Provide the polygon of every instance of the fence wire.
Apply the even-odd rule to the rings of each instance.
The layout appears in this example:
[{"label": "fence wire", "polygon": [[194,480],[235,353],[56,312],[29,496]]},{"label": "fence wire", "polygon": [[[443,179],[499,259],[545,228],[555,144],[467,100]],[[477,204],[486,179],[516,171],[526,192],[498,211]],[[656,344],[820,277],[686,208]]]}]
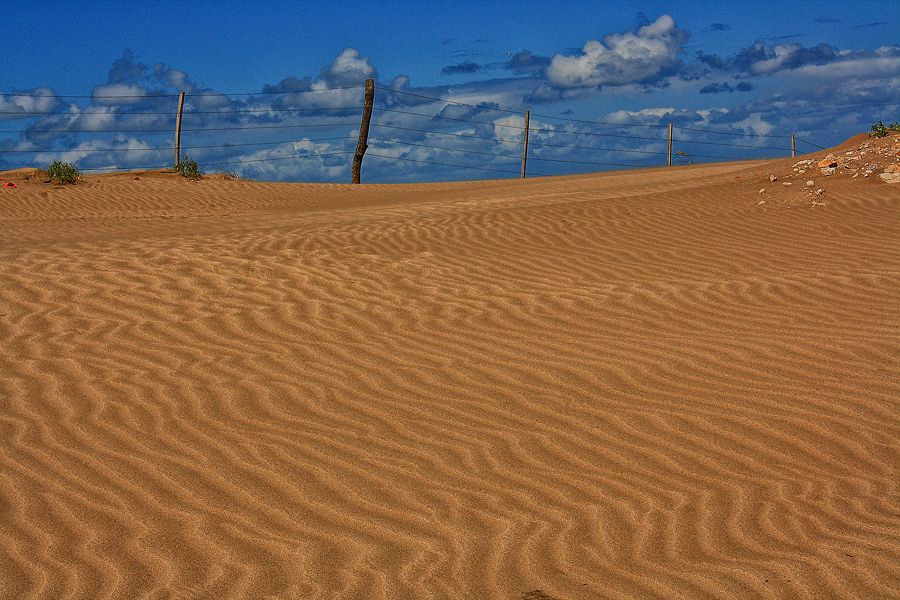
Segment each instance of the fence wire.
[{"label": "fence wire", "polygon": [[[370,128],[372,149],[364,156],[382,160],[428,164],[463,170],[520,175],[520,170],[492,164],[523,159],[520,153],[526,133],[529,137],[527,161],[572,167],[639,168],[660,165],[651,159],[667,156],[665,124],[582,119],[530,112],[530,117],[544,122],[530,125],[498,120],[522,116],[525,111],[501,107],[492,103],[475,103],[375,85],[378,98]],[[256,164],[273,161],[302,160],[355,154],[353,150],[340,150],[340,144],[356,139],[360,122],[347,120],[348,111],[360,111],[363,107],[350,105],[343,94],[341,106],[259,106],[253,98],[301,99],[305,95],[364,89],[362,85],[329,88],[228,93],[205,90],[187,93],[181,132],[196,135],[194,145],[188,135],[181,150],[206,154],[228,154],[241,149],[274,147],[267,156],[247,158],[221,156],[203,163],[210,166]],[[11,92],[0,96],[61,100],[104,100],[133,101],[132,107],[110,104],[103,110],[2,110],[4,120],[37,119],[29,128],[0,129],[1,134],[27,134],[33,141],[49,135],[80,137],[94,135],[140,134],[173,136],[175,112],[146,107],[147,102],[179,98],[179,93],[65,95]],[[791,152],[790,148],[774,144],[742,143],[708,140],[704,136],[726,136],[754,140],[788,140],[792,135],[749,133],[675,124],[672,157],[693,163],[694,159],[737,160],[748,157],[688,152],[683,148],[710,146],[739,149],[743,152]],[[0,156],[97,156],[139,152],[173,152],[173,145],[133,146],[115,146],[115,140],[103,139],[110,147],[52,147],[5,147],[0,140]],[[267,140],[258,138],[278,130],[346,128],[343,134],[312,138]],[[212,98],[245,98],[234,108],[211,110],[191,101]],[[87,172],[168,168],[172,165],[132,166],[111,165],[80,168]],[[327,151],[298,153],[296,148],[277,148],[296,144],[339,142]],[[106,117],[123,120],[120,127],[89,127],[81,117]],[[460,164],[452,160],[461,156],[486,157],[480,165]],[[621,162],[602,158],[627,153],[637,162]],[[590,142],[598,137],[614,140],[604,147]],[[445,113],[452,106],[468,109],[455,116]],[[824,147],[801,137],[794,140],[819,149]],[[415,150],[434,151],[426,158],[411,154]],[[237,135],[257,136],[256,140],[235,139]],[[635,128],[644,128],[647,133],[626,131]],[[492,121],[488,114],[503,115]],[[450,163],[441,158],[441,154],[451,157]]]}]

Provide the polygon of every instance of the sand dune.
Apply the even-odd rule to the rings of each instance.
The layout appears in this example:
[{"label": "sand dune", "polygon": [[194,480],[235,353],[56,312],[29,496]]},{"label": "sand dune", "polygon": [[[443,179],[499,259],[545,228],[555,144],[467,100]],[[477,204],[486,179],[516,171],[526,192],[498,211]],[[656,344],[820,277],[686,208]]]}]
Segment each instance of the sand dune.
[{"label": "sand dune", "polygon": [[65,188],[27,181],[0,196],[0,598],[493,598],[562,600],[612,598],[886,598],[900,595],[900,503],[898,499],[900,364],[900,188],[871,179],[832,176],[812,201],[798,189],[777,190],[760,204],[769,173],[788,174],[794,161],[779,160],[527,180],[387,186],[274,184],[210,179],[192,183],[161,173],[94,177]]}]

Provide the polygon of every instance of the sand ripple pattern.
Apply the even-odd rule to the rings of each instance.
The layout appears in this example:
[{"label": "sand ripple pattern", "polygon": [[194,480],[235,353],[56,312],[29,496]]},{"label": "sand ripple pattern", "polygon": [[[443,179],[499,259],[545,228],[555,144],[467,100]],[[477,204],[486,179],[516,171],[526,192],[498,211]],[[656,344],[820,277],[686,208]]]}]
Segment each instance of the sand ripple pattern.
[{"label": "sand ripple pattern", "polygon": [[900,448],[900,196],[872,182],[836,184],[825,207],[760,211],[755,193],[763,166],[744,164],[519,181],[403,186],[286,185],[215,181],[190,184],[163,177],[111,177],[68,189],[23,186],[0,203],[0,598],[417,598],[586,600],[600,598],[886,598],[900,595]]}]

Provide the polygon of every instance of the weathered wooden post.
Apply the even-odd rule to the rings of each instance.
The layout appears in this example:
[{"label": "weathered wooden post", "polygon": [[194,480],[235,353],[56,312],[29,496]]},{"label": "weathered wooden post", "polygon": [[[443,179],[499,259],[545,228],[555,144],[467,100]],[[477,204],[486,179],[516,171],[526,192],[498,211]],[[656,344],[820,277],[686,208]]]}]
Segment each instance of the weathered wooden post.
[{"label": "weathered wooden post", "polygon": [[672,166],[672,155],[673,133],[673,124],[669,122],[668,129],[667,157],[667,166],[670,167]]},{"label": "weathered wooden post", "polygon": [[530,115],[530,111],[525,111],[525,123],[523,145],[523,149],[521,171],[521,177],[526,179],[526,171],[528,147]]},{"label": "weathered wooden post", "polygon": [[796,158],[795,134],[792,132],[790,137],[791,141],[791,148],[792,158]]},{"label": "weathered wooden post", "polygon": [[183,109],[185,96],[185,92],[181,91],[179,95],[179,99],[176,120],[174,152],[174,166],[177,168],[180,164],[181,142],[181,129]]},{"label": "weathered wooden post", "polygon": [[352,169],[352,184],[359,184],[362,160],[367,148],[367,140],[374,100],[374,79],[367,79],[365,82],[365,91],[363,111],[358,140],[353,160]]}]

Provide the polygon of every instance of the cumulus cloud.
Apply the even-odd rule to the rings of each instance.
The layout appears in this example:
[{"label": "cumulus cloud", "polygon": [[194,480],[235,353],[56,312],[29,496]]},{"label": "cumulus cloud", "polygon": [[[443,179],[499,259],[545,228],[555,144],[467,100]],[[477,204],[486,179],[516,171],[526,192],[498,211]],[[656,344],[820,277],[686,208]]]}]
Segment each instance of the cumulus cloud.
[{"label": "cumulus cloud", "polygon": [[125,50],[122,57],[114,61],[108,72],[107,82],[111,84],[116,83],[135,83],[143,79],[148,68],[146,65],[135,60],[132,50]]},{"label": "cumulus cloud", "polygon": [[82,168],[93,169],[115,169],[117,165],[125,164],[138,165],[155,164],[168,158],[169,150],[158,150],[152,147],[145,141],[131,137],[117,136],[112,139],[96,139],[79,142],[66,150],[39,153],[35,155],[35,161],[39,164],[47,164],[55,160],[79,164]]},{"label": "cumulus cloud", "polygon": [[735,58],[734,65],[740,70],[759,75],[768,74],[783,70],[796,68],[810,64],[824,64],[834,61],[837,57],[835,50],[829,44],[821,43],[809,49],[797,43],[769,46],[761,42],[756,42],[753,46],[741,50]]},{"label": "cumulus cloud", "polygon": [[151,67],[146,64],[136,60],[131,50],[125,50],[120,58],[115,60],[108,71],[106,84],[94,87],[94,96],[111,95],[126,95],[139,97],[120,104],[140,101],[140,97],[162,92],[183,91],[190,93],[197,91],[197,87],[189,78],[185,72],[167,67],[164,63],[158,63]]},{"label": "cumulus cloud", "polygon": [[52,112],[59,104],[59,100],[53,90],[48,87],[41,87],[25,92],[21,95],[12,94],[8,95],[0,95],[0,121],[22,118],[22,116],[31,113],[42,114]]},{"label": "cumulus cloud", "polygon": [[347,86],[361,84],[367,79],[377,77],[376,69],[370,64],[368,57],[362,57],[356,49],[346,47],[332,62],[328,67],[320,71],[319,80],[329,87]]},{"label": "cumulus cloud", "polygon": [[715,54],[707,54],[701,51],[695,53],[694,61],[683,69],[681,75],[683,79],[696,79],[716,72],[733,74],[744,77],[753,77],[769,75],[782,71],[795,69],[808,65],[823,65],[846,59],[849,55],[843,55],[830,45],[823,42],[811,47],[806,47],[799,43],[779,44],[771,45],[758,40],[753,44],[740,50],[732,57],[721,57]]},{"label": "cumulus cloud", "polygon": [[678,28],[671,16],[663,15],[653,22],[641,27],[636,31],[605,36],[602,41],[590,40],[584,46],[581,52],[573,56],[555,55],[546,71],[547,78],[554,86],[562,88],[585,87],[594,87],[650,81],[673,70],[679,63],[678,57],[688,36],[687,32]]},{"label": "cumulus cloud", "polygon": [[112,83],[110,84],[95,86],[92,93],[92,100],[97,104],[109,106],[135,104],[139,102],[149,94],[148,90],[137,84]]}]

